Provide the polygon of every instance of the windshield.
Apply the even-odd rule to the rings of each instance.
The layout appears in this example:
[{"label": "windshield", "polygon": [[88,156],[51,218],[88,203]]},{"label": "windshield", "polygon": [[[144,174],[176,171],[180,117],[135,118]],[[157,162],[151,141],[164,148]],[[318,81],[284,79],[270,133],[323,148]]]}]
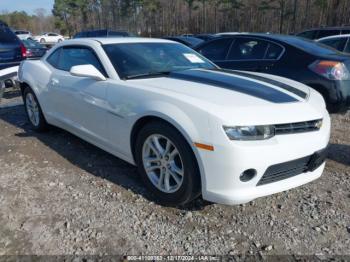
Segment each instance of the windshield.
[{"label": "windshield", "polygon": [[204,42],[203,40],[198,38],[192,37],[185,37],[181,38],[181,39],[188,42],[193,46],[199,45],[200,43]]},{"label": "windshield", "polygon": [[188,69],[201,68],[212,69],[216,68],[216,66],[200,55],[191,49],[183,45],[175,43],[124,43],[120,44],[108,44],[103,46],[104,49],[111,62],[121,78],[124,79],[130,78],[134,76],[151,74],[155,75],[158,73],[170,72]]}]

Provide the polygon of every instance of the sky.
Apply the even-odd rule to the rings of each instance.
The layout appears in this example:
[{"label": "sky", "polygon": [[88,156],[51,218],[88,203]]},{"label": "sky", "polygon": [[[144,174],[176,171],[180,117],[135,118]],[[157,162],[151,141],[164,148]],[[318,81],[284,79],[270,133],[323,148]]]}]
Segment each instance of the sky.
[{"label": "sky", "polygon": [[25,11],[29,14],[33,14],[33,11],[38,8],[43,8],[47,10],[47,14],[51,13],[52,7],[53,9],[54,0],[0,0],[0,12],[7,11],[11,12],[14,11]]}]

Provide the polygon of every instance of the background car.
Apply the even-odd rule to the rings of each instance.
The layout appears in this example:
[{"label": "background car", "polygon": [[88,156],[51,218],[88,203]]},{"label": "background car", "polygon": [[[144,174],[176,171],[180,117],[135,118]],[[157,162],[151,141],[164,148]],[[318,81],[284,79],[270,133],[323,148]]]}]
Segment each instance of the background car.
[{"label": "background car", "polygon": [[236,34],[232,35],[226,35],[204,43],[194,49],[199,52],[222,68],[240,70],[260,72],[282,76],[304,83],[312,87],[321,93],[326,100],[329,111],[333,113],[346,111],[350,105],[350,56],[328,47],[313,41],[293,36],[266,34]]},{"label": "background car", "polygon": [[213,34],[196,34],[194,37],[201,39],[205,41],[207,41],[214,38],[216,36]]},{"label": "background car", "polygon": [[204,40],[195,37],[189,36],[171,36],[169,37],[165,37],[162,39],[166,39],[178,42],[183,44],[189,47],[194,48],[200,44],[204,42]]},{"label": "background car", "polygon": [[19,65],[21,61],[25,59],[26,57],[26,49],[22,42],[19,39],[15,34],[7,25],[7,24],[0,21],[0,70],[6,68]]},{"label": "background car", "polygon": [[23,43],[26,48],[26,55],[27,59],[36,59],[41,57],[46,53],[47,49],[46,47],[36,41],[31,39],[26,39],[28,40],[22,40]]},{"label": "background car", "polygon": [[20,40],[25,40],[33,37],[31,33],[31,32],[24,30],[15,30],[14,32]]},{"label": "background car", "polygon": [[95,30],[83,31],[76,34],[73,38],[79,38],[96,37],[127,37],[132,36],[134,35],[126,31],[115,31],[104,29],[100,30]]},{"label": "background car", "polygon": [[327,37],[316,40],[318,42],[324,44],[337,50],[341,52],[350,53],[350,44],[349,42],[350,34],[343,34],[345,35],[341,35],[331,36]]},{"label": "background car", "polygon": [[297,34],[295,35],[297,36],[305,38],[315,40],[313,39],[318,39],[334,35],[349,34],[350,34],[350,26],[345,26],[343,27],[325,27],[315,28],[304,31]]},{"label": "background car", "polygon": [[44,33],[40,35],[34,36],[34,40],[35,40],[43,44],[54,44],[65,40],[63,36],[59,34],[51,32],[47,32],[49,33]]}]

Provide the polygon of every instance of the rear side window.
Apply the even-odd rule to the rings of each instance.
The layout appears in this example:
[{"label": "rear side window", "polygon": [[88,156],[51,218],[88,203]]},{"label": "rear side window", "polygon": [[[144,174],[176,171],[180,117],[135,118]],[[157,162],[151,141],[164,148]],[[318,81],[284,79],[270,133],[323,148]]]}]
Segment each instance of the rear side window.
[{"label": "rear side window", "polygon": [[320,30],[318,35],[317,37],[318,39],[329,36],[335,35],[339,35],[341,33],[340,30]]},{"label": "rear side window", "polygon": [[231,48],[228,58],[230,60],[248,60],[263,59],[267,50],[268,44],[268,42],[259,39],[247,38],[236,38],[235,42],[234,43]]},{"label": "rear side window", "polygon": [[297,34],[297,36],[309,39],[315,39],[316,37],[316,35],[317,31],[315,30],[311,30],[313,31],[307,31]]},{"label": "rear side window", "polygon": [[348,53],[350,53],[350,42],[349,44],[350,38],[346,45],[343,51],[343,52]]},{"label": "rear side window", "polygon": [[280,46],[275,44],[269,43],[269,44],[266,54],[265,59],[278,59],[281,55],[283,51],[283,48]]},{"label": "rear side window", "polygon": [[200,53],[209,59],[214,61],[221,60],[225,60],[227,54],[232,42],[232,39],[228,38],[222,38],[224,39],[220,39],[212,41],[206,45],[205,45],[198,50]]},{"label": "rear side window", "polygon": [[83,65],[90,64],[97,68],[100,72],[106,76],[106,73],[103,67],[93,51],[89,48],[83,47],[73,46],[75,47],[63,47],[60,54],[59,58],[59,62],[57,66],[58,69],[66,71],[70,71],[71,67],[78,65]]},{"label": "rear side window", "polygon": [[7,44],[18,43],[19,41],[17,37],[8,27],[0,25],[0,43],[3,44]]},{"label": "rear side window", "polygon": [[56,68],[58,67],[60,53],[62,48],[58,48],[60,49],[55,50],[47,59],[46,61],[51,65]]},{"label": "rear side window", "polygon": [[329,39],[321,41],[320,41],[321,43],[329,46],[339,51],[343,51],[347,42],[348,38],[344,37],[340,38],[334,39]]}]

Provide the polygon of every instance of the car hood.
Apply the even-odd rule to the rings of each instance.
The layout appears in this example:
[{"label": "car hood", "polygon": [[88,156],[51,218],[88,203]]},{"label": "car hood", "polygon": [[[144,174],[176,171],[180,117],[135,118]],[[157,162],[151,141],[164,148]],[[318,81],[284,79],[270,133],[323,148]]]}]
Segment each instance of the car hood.
[{"label": "car hood", "polygon": [[[131,81],[142,81],[142,86],[161,90],[168,96],[172,96],[176,99],[184,100],[193,105],[202,108],[210,113],[225,119],[234,119],[236,123],[244,123],[254,119],[255,123],[262,123],[266,124],[266,121],[272,121],[272,117],[274,123],[286,123],[286,115],[292,122],[304,121],[318,118],[322,118],[324,103],[321,97],[308,87],[298,82],[280,77],[262,74],[238,71],[193,69],[178,72],[174,72],[165,77],[136,80]],[[316,97],[318,101],[310,101],[311,94]],[[260,117],[262,115],[271,117]]]}]

